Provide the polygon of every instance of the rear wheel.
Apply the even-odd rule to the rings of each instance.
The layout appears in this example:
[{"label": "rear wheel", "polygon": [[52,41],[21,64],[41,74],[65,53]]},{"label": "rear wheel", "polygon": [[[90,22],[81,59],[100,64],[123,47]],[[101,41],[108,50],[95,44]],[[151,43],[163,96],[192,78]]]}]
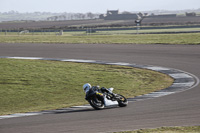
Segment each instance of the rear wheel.
[{"label": "rear wheel", "polygon": [[90,99],[89,102],[92,107],[97,110],[103,109],[104,108],[104,104],[100,99],[99,101],[97,97],[94,97]]},{"label": "rear wheel", "polygon": [[123,95],[117,94],[118,104],[120,107],[124,107],[128,105],[128,101]]}]

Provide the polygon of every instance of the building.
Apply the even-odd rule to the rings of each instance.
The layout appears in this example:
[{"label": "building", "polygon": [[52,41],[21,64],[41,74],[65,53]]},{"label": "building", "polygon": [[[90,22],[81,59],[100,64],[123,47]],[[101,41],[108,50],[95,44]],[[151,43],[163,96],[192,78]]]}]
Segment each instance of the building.
[{"label": "building", "polygon": [[186,16],[192,17],[190,16],[196,16],[196,13],[195,12],[191,12],[191,13],[186,12],[186,14],[185,12]]},{"label": "building", "polygon": [[119,13],[119,10],[108,10],[106,15],[102,14],[98,17],[101,19],[108,20],[125,20],[134,19],[138,19],[138,15],[137,14],[129,13],[122,13],[124,14]]}]

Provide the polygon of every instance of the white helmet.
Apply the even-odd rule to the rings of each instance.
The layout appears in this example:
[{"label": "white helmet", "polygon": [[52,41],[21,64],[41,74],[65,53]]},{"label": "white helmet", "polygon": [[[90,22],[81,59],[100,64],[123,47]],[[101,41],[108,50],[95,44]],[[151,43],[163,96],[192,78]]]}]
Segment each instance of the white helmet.
[{"label": "white helmet", "polygon": [[87,83],[83,85],[83,89],[86,94],[90,89],[92,86],[88,83]]}]

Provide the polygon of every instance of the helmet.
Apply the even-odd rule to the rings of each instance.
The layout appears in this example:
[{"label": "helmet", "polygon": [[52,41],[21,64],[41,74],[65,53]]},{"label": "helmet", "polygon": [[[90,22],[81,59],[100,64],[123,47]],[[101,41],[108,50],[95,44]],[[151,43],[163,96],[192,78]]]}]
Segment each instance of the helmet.
[{"label": "helmet", "polygon": [[91,86],[89,83],[87,83],[83,85],[83,89],[86,94],[89,90],[90,90]]}]

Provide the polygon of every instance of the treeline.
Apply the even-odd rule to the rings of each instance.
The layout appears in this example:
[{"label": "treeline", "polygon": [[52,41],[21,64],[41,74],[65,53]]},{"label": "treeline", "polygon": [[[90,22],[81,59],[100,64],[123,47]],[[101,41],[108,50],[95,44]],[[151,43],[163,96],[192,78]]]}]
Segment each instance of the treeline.
[{"label": "treeline", "polygon": [[22,13],[15,11],[10,11],[8,12],[0,12],[0,22],[5,21],[37,21],[52,21],[69,20],[75,20],[92,19],[99,18],[100,13],[90,13],[92,12],[84,13],[69,13],[65,12],[61,13],[41,12],[31,12]]},{"label": "treeline", "polygon": [[48,21],[52,21],[67,20],[79,20],[90,19],[94,19],[99,18],[99,15],[101,14],[95,13],[87,12],[89,13],[64,13],[60,15],[58,15],[52,16],[47,18]]}]

